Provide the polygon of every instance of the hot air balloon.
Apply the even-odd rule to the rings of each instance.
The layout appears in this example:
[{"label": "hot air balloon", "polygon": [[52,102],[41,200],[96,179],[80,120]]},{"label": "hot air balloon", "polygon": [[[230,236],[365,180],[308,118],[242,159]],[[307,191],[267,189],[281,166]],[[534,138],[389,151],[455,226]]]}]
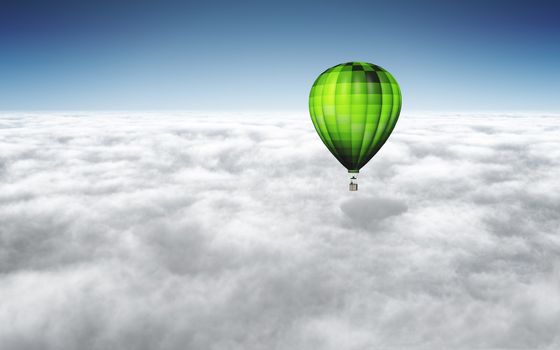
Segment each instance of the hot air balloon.
[{"label": "hot air balloon", "polygon": [[309,99],[309,108],[312,121],[317,132],[323,142],[338,161],[346,168],[352,177],[350,185],[350,191],[357,191],[357,172],[377,153],[387,140],[395,126],[401,110],[402,99],[399,85],[391,74],[384,69],[374,64],[362,62],[348,62],[331,67],[319,75],[312,86]]}]

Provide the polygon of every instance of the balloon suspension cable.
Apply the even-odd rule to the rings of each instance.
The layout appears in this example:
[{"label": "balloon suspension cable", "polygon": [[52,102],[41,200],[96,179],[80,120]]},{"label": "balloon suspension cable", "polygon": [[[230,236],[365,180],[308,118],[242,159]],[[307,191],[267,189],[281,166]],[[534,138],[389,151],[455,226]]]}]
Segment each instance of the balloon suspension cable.
[{"label": "balloon suspension cable", "polygon": [[358,190],[358,186],[357,179],[355,176],[355,175],[350,178],[349,191],[356,191]]}]

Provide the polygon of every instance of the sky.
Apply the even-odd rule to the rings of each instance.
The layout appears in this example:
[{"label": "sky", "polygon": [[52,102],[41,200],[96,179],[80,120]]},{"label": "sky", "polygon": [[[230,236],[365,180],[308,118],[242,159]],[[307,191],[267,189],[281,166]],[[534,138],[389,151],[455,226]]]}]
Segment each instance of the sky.
[{"label": "sky", "polygon": [[560,5],[552,1],[344,1],[151,1],[146,0],[132,1],[24,1],[2,1],[0,11],[0,110],[19,110],[305,110],[310,87],[317,76],[327,68],[346,61],[364,61],[378,64],[391,72],[402,86],[405,110],[457,111],[462,110],[560,110],[560,70],[560,28],[557,17]]},{"label": "sky", "polygon": [[389,142],[359,174],[360,191],[349,193],[347,174],[318,138],[305,112],[226,112],[1,113],[0,120],[0,342],[3,350],[205,349],[224,350],[352,350],[375,349],[406,350],[555,350],[560,348],[560,165],[559,114],[488,113],[484,114],[403,114]]}]

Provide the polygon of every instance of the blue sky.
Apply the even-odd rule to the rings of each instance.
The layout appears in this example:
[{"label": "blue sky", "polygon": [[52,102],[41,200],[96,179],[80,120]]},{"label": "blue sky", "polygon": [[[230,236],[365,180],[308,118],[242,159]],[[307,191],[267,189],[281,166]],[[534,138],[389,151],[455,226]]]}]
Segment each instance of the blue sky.
[{"label": "blue sky", "polygon": [[560,110],[560,70],[560,25],[557,18],[560,6],[551,2],[487,1],[452,2],[436,1],[416,2],[338,1],[227,2],[149,1],[23,1],[2,2],[0,8],[0,110],[67,109],[306,109],[309,89],[316,76],[328,67],[347,61],[368,61],[382,66],[394,74],[403,89],[404,108],[410,110]]}]

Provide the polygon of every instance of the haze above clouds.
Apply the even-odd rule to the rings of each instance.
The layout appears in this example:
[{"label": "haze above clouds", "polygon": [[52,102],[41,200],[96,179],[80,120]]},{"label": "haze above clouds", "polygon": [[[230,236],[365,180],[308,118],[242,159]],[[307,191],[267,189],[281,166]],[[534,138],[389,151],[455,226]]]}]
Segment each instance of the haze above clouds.
[{"label": "haze above clouds", "polygon": [[398,349],[560,349],[560,115],[479,114],[403,115],[387,145],[360,173],[360,190],[354,194],[347,191],[347,174],[319,140],[306,113],[2,113],[0,120],[0,342],[2,349]]}]

